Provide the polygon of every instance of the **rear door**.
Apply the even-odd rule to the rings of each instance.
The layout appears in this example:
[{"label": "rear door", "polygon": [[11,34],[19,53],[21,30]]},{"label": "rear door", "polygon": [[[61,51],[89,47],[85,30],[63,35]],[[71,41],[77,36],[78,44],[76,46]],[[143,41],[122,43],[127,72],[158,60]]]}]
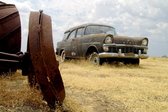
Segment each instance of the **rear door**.
[{"label": "rear door", "polygon": [[82,54],[82,50],[81,49],[82,45],[80,44],[82,44],[81,39],[83,35],[84,29],[84,27],[80,27],[82,28],[78,28],[71,32],[71,34],[69,36],[69,40],[71,40],[70,53],[71,57],[76,58],[81,58]]},{"label": "rear door", "polygon": [[76,57],[75,51],[76,52],[77,51],[77,47],[78,46],[74,45],[74,41],[76,37],[76,29],[74,30],[72,30],[68,36],[68,38],[66,40],[66,44],[65,53],[67,57],[71,57],[72,58]]},{"label": "rear door", "polygon": [[82,50],[82,46],[83,40],[82,42],[84,33],[84,27],[79,27],[81,28],[78,28],[76,33],[76,37],[74,41],[74,43],[77,47],[77,57],[82,58],[80,57],[85,56],[83,54],[84,52]]}]

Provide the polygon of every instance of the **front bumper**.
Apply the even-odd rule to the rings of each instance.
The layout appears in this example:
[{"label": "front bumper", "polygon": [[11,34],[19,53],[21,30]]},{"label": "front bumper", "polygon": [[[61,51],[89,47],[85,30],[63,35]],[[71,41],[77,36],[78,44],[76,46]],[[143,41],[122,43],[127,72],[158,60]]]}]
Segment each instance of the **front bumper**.
[{"label": "front bumper", "polygon": [[[144,52],[145,49],[147,53],[147,48],[148,50],[147,46],[132,45],[120,44],[104,44],[103,46],[104,52],[99,53],[99,57],[102,58],[137,58],[144,59],[148,58],[148,55],[145,53]],[[114,51],[110,49],[115,48],[115,50]]]},{"label": "front bumper", "polygon": [[137,58],[144,59],[148,58],[148,55],[146,54],[141,54],[127,53],[114,53],[102,52],[104,53],[99,53],[99,57],[102,58]]}]

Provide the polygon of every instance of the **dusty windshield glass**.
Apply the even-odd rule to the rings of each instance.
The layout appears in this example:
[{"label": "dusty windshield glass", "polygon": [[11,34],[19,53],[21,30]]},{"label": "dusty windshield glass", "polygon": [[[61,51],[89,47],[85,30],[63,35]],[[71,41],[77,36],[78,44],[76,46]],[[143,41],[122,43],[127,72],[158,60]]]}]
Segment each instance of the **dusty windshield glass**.
[{"label": "dusty windshield glass", "polygon": [[115,28],[107,26],[98,26],[94,25],[92,26],[88,26],[86,29],[85,35],[94,34],[98,34],[102,33],[109,34],[116,35]]}]

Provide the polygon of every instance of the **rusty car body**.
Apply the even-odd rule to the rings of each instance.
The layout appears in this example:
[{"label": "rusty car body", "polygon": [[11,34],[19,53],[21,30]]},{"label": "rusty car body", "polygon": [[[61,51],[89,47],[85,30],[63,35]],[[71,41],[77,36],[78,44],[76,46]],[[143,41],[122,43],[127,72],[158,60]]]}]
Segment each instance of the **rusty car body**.
[{"label": "rusty car body", "polygon": [[61,58],[63,61],[68,58],[82,58],[89,59],[92,63],[97,64],[101,64],[106,61],[115,61],[122,62],[125,64],[135,64],[139,65],[140,59],[144,59],[148,58],[147,52],[148,48],[148,38],[146,37],[137,37],[119,36],[117,35],[114,27],[107,25],[98,24],[94,24],[90,23],[92,24],[85,24],[81,25],[71,28],[66,31],[65,31],[63,40],[57,43],[56,54],[61,56]]}]

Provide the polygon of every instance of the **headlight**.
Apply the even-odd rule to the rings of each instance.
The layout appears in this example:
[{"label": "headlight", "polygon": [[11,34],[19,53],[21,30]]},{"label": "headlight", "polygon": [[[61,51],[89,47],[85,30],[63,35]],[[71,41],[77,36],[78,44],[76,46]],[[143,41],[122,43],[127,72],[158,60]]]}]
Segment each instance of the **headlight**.
[{"label": "headlight", "polygon": [[109,44],[112,43],[112,37],[108,36],[105,38],[105,44]]},{"label": "headlight", "polygon": [[142,45],[147,46],[148,42],[148,40],[147,39],[143,39],[142,41]]}]

